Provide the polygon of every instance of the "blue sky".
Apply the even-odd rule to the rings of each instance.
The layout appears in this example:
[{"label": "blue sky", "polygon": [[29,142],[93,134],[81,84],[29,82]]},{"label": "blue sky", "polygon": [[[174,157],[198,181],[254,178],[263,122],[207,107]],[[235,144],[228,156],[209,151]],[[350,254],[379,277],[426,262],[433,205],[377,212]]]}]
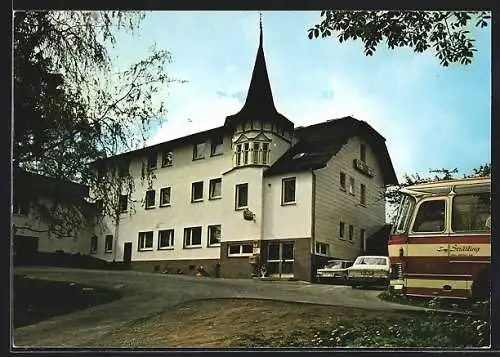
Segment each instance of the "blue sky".
[{"label": "blue sky", "polygon": [[[264,49],[276,108],[298,126],[302,126],[350,115],[367,122],[384,136],[397,174],[401,180],[403,173],[418,173],[426,175],[429,169],[457,167],[462,173],[491,160],[491,28],[473,30],[478,51],[471,65],[442,67],[432,53],[416,54],[409,49],[389,50],[382,44],[372,57],[365,57],[360,41],[339,44],[335,38],[308,40],[307,29],[319,21],[319,11],[264,11],[263,15],[264,37]],[[259,26],[259,13],[254,11],[187,12],[156,11],[148,13],[138,33],[132,36],[125,34],[119,36],[119,44],[113,53],[117,55],[117,66],[124,66],[145,56],[151,44],[171,52],[174,61],[166,67],[170,76],[186,80],[184,84],[173,84],[163,92],[168,111],[166,123],[152,131],[149,145],[222,125],[226,116],[238,112],[245,99],[258,46]]]}]

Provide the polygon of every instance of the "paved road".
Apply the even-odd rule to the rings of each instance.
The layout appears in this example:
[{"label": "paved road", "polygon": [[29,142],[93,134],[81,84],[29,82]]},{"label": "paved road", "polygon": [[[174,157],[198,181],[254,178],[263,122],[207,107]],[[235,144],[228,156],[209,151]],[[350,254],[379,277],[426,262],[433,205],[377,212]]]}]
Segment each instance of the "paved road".
[{"label": "paved road", "polygon": [[19,347],[75,347],[72,341],[77,336],[85,334],[88,341],[140,319],[144,319],[169,309],[180,303],[194,300],[216,298],[256,298],[362,308],[377,310],[414,310],[420,308],[388,303],[378,299],[379,290],[361,290],[343,286],[311,284],[303,282],[265,281],[246,279],[198,278],[189,276],[156,274],[131,271],[103,271],[46,267],[22,267],[14,271],[32,277],[60,281],[68,281],[119,290],[123,294],[123,298],[110,303],[43,321],[36,324],[15,329],[14,346]]}]

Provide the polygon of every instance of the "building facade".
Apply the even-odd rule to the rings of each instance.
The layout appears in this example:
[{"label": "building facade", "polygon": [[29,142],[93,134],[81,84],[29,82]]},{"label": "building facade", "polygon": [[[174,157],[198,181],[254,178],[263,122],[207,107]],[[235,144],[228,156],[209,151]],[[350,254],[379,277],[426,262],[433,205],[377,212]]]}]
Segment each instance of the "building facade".
[{"label": "building facade", "polygon": [[[259,46],[245,104],[238,113],[228,116],[223,126],[110,158],[103,163],[106,167],[119,161],[127,163],[129,173],[135,178],[135,190],[128,196],[124,193],[120,201],[121,212],[118,223],[106,216],[95,228],[95,235],[91,237],[89,253],[104,260],[130,262],[132,268],[147,271],[192,274],[202,271],[211,276],[247,278],[260,273],[260,267],[264,266],[268,276],[312,280],[316,268],[330,258],[353,258],[365,251],[367,238],[385,225],[385,206],[382,194],[385,185],[398,183],[383,137],[366,123],[350,117],[332,120],[306,127],[294,128],[294,124],[276,110],[266,67],[261,29]],[[154,180],[143,180],[144,170],[153,176]]]}]

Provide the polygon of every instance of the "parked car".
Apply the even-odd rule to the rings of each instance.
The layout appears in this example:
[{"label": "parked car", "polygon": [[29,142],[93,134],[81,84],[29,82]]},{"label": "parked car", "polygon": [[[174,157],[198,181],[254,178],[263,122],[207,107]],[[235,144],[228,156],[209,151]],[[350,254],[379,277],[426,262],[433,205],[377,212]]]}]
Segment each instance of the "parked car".
[{"label": "parked car", "polygon": [[387,287],[389,283],[390,262],[388,257],[384,256],[358,256],[351,267],[347,269],[347,284],[354,288],[358,286],[364,287],[367,286],[382,286]]},{"label": "parked car", "polygon": [[353,265],[353,260],[329,260],[327,264],[322,268],[317,270],[316,277],[317,282],[321,283],[330,282],[345,282],[347,274],[347,268]]}]

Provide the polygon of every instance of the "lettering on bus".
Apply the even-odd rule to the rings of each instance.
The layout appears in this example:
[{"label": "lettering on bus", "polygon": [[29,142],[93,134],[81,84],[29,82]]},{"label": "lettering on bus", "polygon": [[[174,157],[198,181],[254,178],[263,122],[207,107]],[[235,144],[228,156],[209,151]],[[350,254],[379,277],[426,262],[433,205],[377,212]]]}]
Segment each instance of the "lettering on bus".
[{"label": "lettering on bus", "polygon": [[451,246],[452,255],[457,256],[472,256],[478,254],[480,247],[471,245],[460,245],[456,244]]}]

